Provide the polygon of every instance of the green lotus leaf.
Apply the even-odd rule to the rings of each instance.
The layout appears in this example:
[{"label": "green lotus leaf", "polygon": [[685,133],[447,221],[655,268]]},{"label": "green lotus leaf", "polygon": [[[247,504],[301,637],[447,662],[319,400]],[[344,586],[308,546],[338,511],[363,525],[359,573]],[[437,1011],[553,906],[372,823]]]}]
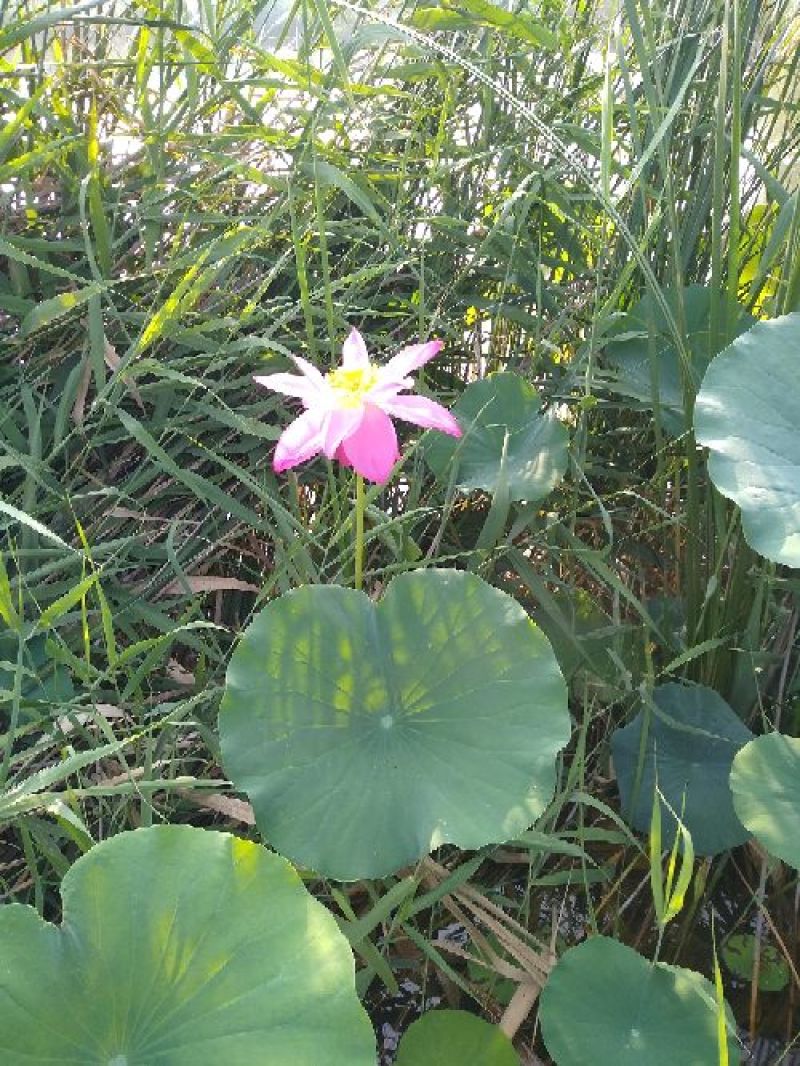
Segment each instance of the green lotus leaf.
[{"label": "green lotus leaf", "polygon": [[355,995],[353,957],[332,916],[307,893],[290,864],[258,845],[226,834],[183,826],[162,826],[120,834],[91,849],[71,867],[62,881],[63,925],[45,923],[31,906],[7,905],[0,909],[0,1061],[11,1066],[192,1066],[217,1063],[227,1066],[375,1066],[374,1040],[370,1024]]},{"label": "green lotus leaf", "polygon": [[[653,407],[654,388],[658,399],[663,428],[672,436],[678,436],[686,431],[682,378],[678,353],[664,310],[651,294],[646,293],[636,305],[618,320],[615,331],[618,336],[607,344],[606,355],[616,374],[613,390],[648,408]],[[716,302],[720,322],[724,321],[726,311],[724,294],[705,286],[693,285],[682,290],[682,312],[679,308],[676,290],[666,289],[662,293],[678,323],[683,315],[693,394],[697,389],[711,359],[716,353],[711,346],[711,324],[712,308]],[[744,308],[738,307],[735,328],[730,336],[738,336],[756,321]],[[657,381],[653,381],[651,366],[651,347],[656,361]]]},{"label": "green lotus leaf", "polygon": [[[550,975],[541,996],[539,1016],[544,1042],[557,1066],[671,1066],[709,1066],[720,1061],[718,1051],[717,1018],[713,985],[694,971],[660,962],[653,964],[625,944],[599,935],[565,952]],[[733,1018],[726,1004],[729,1062],[733,1066],[740,1062]]]},{"label": "green lotus leaf", "polygon": [[722,944],[721,953],[724,963],[733,974],[751,982],[755,967],[756,951],[758,949],[758,989],[768,992],[782,991],[788,984],[791,979],[791,972],[787,961],[774,945],[767,943],[760,943],[753,934],[733,934]]},{"label": "green lotus leaf", "polygon": [[[59,707],[72,699],[75,693],[70,676],[65,667],[54,661],[48,651],[47,640],[44,634],[37,634],[26,641],[23,657],[23,674],[21,680],[21,720],[26,721],[38,719],[53,706]],[[18,639],[16,633],[4,629],[0,634],[0,690],[13,691],[18,649]],[[6,718],[10,709],[10,700],[7,709],[3,707],[4,700],[0,697],[0,720]]]},{"label": "green lotus leaf", "polygon": [[489,1066],[519,1066],[519,1058],[510,1040],[498,1027],[466,1011],[458,1010],[434,1010],[425,1014],[410,1026],[401,1041],[395,1066]]},{"label": "green lotus leaf", "polygon": [[769,852],[800,871],[800,739],[772,733],[754,739],[740,750],[734,759],[730,780],[734,807],[741,821]]},{"label": "green lotus leaf", "polygon": [[743,532],[753,549],[772,561],[800,568],[800,388],[797,381],[800,364],[800,311],[768,322],[761,322],[731,344],[710,365],[697,398],[694,421],[698,441],[709,449],[709,474],[717,489],[741,507]]},{"label": "green lotus leaf", "polygon": [[[634,792],[642,729],[646,718],[646,708],[642,709],[633,721],[612,735],[612,749],[624,813],[637,830],[649,831],[656,782],[664,797],[690,831],[695,852],[702,855],[712,855],[743,843],[750,835],[736,816],[728,785],[731,764],[738,750],[752,738],[752,734],[718,694],[706,686],[668,683],[654,689],[643,768],[637,796]],[[661,812],[664,847],[671,845],[676,829],[674,816],[664,807]]]},{"label": "green lotus leaf", "polygon": [[243,635],[231,659],[218,723],[223,757],[230,779],[251,798],[260,832],[277,850],[320,872],[344,880],[387,875],[448,841],[468,849],[511,838],[537,819],[554,793],[555,756],[569,737],[566,687],[547,639],[514,600],[471,573],[430,569],[406,573],[394,579],[377,605],[361,592],[334,586],[303,587],[278,598],[259,613]]},{"label": "green lotus leaf", "polygon": [[547,496],[563,476],[567,466],[569,435],[552,410],[542,414],[540,396],[532,386],[516,374],[505,372],[491,375],[469,384],[452,409],[465,435],[459,440],[439,433],[426,435],[423,444],[423,455],[434,474],[443,479],[449,475],[451,461],[457,462],[456,485],[463,492],[479,489],[494,493],[503,489],[511,500],[534,502]]}]

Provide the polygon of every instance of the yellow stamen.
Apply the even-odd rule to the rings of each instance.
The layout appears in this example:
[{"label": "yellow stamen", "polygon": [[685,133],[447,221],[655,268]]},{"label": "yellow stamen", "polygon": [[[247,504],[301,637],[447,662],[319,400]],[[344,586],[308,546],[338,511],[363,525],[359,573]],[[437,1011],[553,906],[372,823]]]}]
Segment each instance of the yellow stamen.
[{"label": "yellow stamen", "polygon": [[364,368],[351,369],[339,368],[326,374],[326,380],[335,393],[338,405],[341,409],[355,409],[362,405],[366,394],[374,387],[378,380],[378,370],[370,365]]}]

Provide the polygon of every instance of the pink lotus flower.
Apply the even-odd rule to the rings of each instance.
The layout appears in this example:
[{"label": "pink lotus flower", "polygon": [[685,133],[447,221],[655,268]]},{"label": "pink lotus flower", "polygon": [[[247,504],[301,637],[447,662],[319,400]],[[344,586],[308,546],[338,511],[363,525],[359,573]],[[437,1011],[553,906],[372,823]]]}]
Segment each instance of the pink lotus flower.
[{"label": "pink lotus flower", "polygon": [[304,358],[292,357],[302,375],[280,373],[254,377],[256,382],[282,394],[300,399],[306,410],[285,429],[278,442],[273,461],[275,471],[280,472],[312,458],[321,452],[353,468],[370,481],[382,483],[387,480],[399,456],[397,439],[391,416],[458,437],[461,431],[454,417],[442,405],[421,396],[407,396],[399,394],[414,386],[409,374],[433,358],[443,346],[438,340],[403,348],[384,367],[370,363],[365,341],[355,328],[344,343],[342,365],[324,376]]}]

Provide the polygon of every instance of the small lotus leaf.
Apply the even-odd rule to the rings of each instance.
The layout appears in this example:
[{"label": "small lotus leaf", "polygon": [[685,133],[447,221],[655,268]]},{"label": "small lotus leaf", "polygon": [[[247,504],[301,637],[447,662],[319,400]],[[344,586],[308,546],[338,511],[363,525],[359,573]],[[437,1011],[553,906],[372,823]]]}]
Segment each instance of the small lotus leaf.
[{"label": "small lotus leaf", "polygon": [[[617,322],[616,331],[621,336],[610,341],[606,350],[607,358],[616,371],[615,391],[647,407],[652,407],[654,394],[658,396],[661,417],[664,428],[671,436],[678,436],[686,431],[682,375],[673,335],[662,306],[647,292],[638,303]],[[722,345],[713,350],[711,344],[711,327],[712,307],[716,304],[720,323],[724,322],[726,312],[725,295],[705,286],[691,285],[681,291],[680,308],[677,289],[665,289],[663,294],[677,323],[682,322],[689,355],[689,368],[693,395],[697,390],[711,359]],[[728,337],[739,335],[756,321],[744,308],[738,307],[734,331]],[[651,356],[655,359],[655,381],[651,365]]]},{"label": "small lotus leaf", "polygon": [[800,568],[800,388],[797,381],[800,364],[800,312],[759,323],[734,342],[711,363],[697,398],[694,418],[697,440],[709,449],[709,474],[717,489],[741,507],[744,536],[753,549],[772,561]]},{"label": "small lotus leaf", "polygon": [[[69,673],[64,666],[54,661],[49,653],[46,635],[39,633],[26,640],[23,657],[23,672],[21,680],[21,720],[30,720],[41,717],[42,710],[49,710],[48,705],[59,707],[72,699],[75,693]],[[0,631],[0,690],[13,691],[14,678],[18,649],[17,635],[10,630]],[[4,700],[0,697],[0,720],[6,717],[10,706],[10,699],[7,704],[8,711],[3,706]]]},{"label": "small lotus leaf", "polygon": [[754,739],[739,751],[733,763],[730,780],[734,806],[741,821],[769,852],[800,871],[800,739],[772,733]]},{"label": "small lotus leaf", "polygon": [[[654,965],[625,944],[598,935],[565,952],[550,975],[541,996],[539,1017],[544,1041],[557,1066],[701,1066],[719,1063],[717,1021],[713,986],[697,972],[659,962]],[[729,1063],[734,1066],[741,1061],[735,1037],[728,1035]],[[726,1008],[729,1031],[736,1032],[732,1017]]]},{"label": "small lotus leaf", "polygon": [[592,692],[602,699],[616,698],[621,666],[637,677],[643,672],[645,660],[641,626],[617,624],[596,604],[593,596],[579,588],[566,595],[559,593],[551,594],[532,610],[532,615],[550,640],[565,677],[576,692],[584,693],[584,685],[588,684]]},{"label": "small lotus leaf", "polygon": [[326,875],[346,880],[387,875],[448,841],[468,849],[511,838],[538,818],[553,794],[556,754],[570,736],[565,684],[547,639],[512,598],[470,573],[430,568],[395,577],[377,605],[361,592],[335,586],[302,587],[265,606],[244,633],[230,663],[218,724],[225,767],[236,787],[249,794],[261,833],[278,850]]},{"label": "small lotus leaf", "polygon": [[15,904],[0,906],[0,1061],[9,1066],[192,1066],[215,1063],[244,1066],[375,1066],[374,1040],[370,1024],[355,995],[353,957],[332,916],[310,896],[289,864],[260,846],[226,834],[183,826],[162,826],[120,834],[94,847],[71,867],[62,881],[63,925],[45,923],[33,908]]},{"label": "small lotus leaf", "polygon": [[569,435],[552,410],[542,414],[540,397],[531,385],[513,372],[491,374],[470,384],[452,407],[464,435],[459,441],[439,433],[426,436],[423,446],[423,454],[432,471],[440,478],[447,478],[452,460],[457,463],[456,486],[464,492],[479,489],[489,492],[507,491],[510,500],[534,502],[545,498],[563,477],[567,464]]},{"label": "small lotus leaf", "polygon": [[[730,972],[751,982],[754,972],[758,974],[758,988],[763,991],[782,991],[791,980],[791,972],[787,961],[774,945],[767,943],[760,943],[753,934],[733,934],[723,944],[721,950],[722,959]],[[758,964],[756,968],[756,950],[758,950]]]},{"label": "small lotus leaf", "polygon": [[466,1011],[458,1010],[435,1010],[425,1014],[411,1025],[401,1040],[396,1066],[485,1066],[519,1066],[519,1058],[510,1040],[498,1027]]},{"label": "small lotus leaf", "polygon": [[[642,728],[647,717],[646,708],[642,709],[633,721],[613,734],[612,747],[623,811],[637,830],[649,831],[656,782],[664,797],[690,831],[695,852],[702,855],[716,854],[742,843],[750,836],[736,816],[728,787],[730,768],[737,751],[753,736],[718,693],[706,686],[669,683],[655,688],[638,795],[634,794]],[[675,820],[667,809],[663,808],[662,827],[665,848],[670,846],[675,832]]]}]

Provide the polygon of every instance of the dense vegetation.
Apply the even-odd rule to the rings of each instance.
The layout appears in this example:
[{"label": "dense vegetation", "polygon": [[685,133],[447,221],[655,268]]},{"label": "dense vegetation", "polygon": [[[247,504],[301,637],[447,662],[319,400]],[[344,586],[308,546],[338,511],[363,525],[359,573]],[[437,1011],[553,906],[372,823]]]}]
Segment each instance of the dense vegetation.
[{"label": "dense vegetation", "polygon": [[[543,1037],[536,1013],[549,970],[567,950],[630,949],[721,981],[742,1037],[795,1041],[800,1019],[798,855],[752,838],[729,802],[731,758],[754,735],[800,736],[800,444],[790,413],[800,407],[800,21],[791,0],[488,3],[480,0],[397,6],[304,0],[282,5],[250,0],[88,0],[70,7],[14,0],[0,13],[0,732],[0,882],[4,902],[30,904],[53,923],[61,920],[61,883],[98,841],[163,823],[225,830],[285,852],[345,933],[356,957],[356,987],[385,1053],[421,1010],[447,1004],[499,1024],[524,1062],[579,1063],[550,1022]],[[374,601],[427,568],[459,572],[478,605],[463,657],[497,648],[509,622],[492,590],[511,596],[546,633],[569,689],[570,732],[536,825],[392,864],[394,823],[363,812],[355,836],[378,833],[387,865],[351,864],[345,840],[332,866],[315,839],[293,851],[272,840],[257,798],[222,759],[218,718],[230,656],[253,617],[298,587],[354,584],[354,472],[322,457],[278,476],[271,465],[275,443],[297,407],[251,379],[291,369],[292,355],[330,371],[352,326],[379,362],[420,339],[442,338],[445,348],[418,376],[418,388],[473,423],[523,434],[521,457],[504,447],[489,481],[463,481],[468,457],[399,422],[403,463],[389,484],[366,487],[364,589]],[[694,402],[710,361],[740,335],[779,353],[787,378],[772,409],[758,392],[774,368],[740,383],[786,472],[787,534],[777,550],[764,540],[780,526],[767,494],[747,503],[706,457],[722,431],[703,427],[716,408]],[[468,808],[480,772],[454,732],[432,782]],[[707,794],[668,794],[668,768],[657,761],[670,744],[693,748]],[[160,865],[142,860],[139,897],[159,899]],[[313,597],[286,634],[285,658],[314,621]],[[397,806],[413,812],[418,783],[410,770]],[[568,992],[567,971],[545,1004],[554,1016]],[[202,884],[205,858],[188,858],[186,877]],[[509,627],[507,657],[528,655]],[[331,1009],[300,1001],[299,1016]],[[658,783],[673,808],[652,800]],[[505,1045],[484,1061],[504,1063]],[[524,466],[541,449],[541,470]]]}]

